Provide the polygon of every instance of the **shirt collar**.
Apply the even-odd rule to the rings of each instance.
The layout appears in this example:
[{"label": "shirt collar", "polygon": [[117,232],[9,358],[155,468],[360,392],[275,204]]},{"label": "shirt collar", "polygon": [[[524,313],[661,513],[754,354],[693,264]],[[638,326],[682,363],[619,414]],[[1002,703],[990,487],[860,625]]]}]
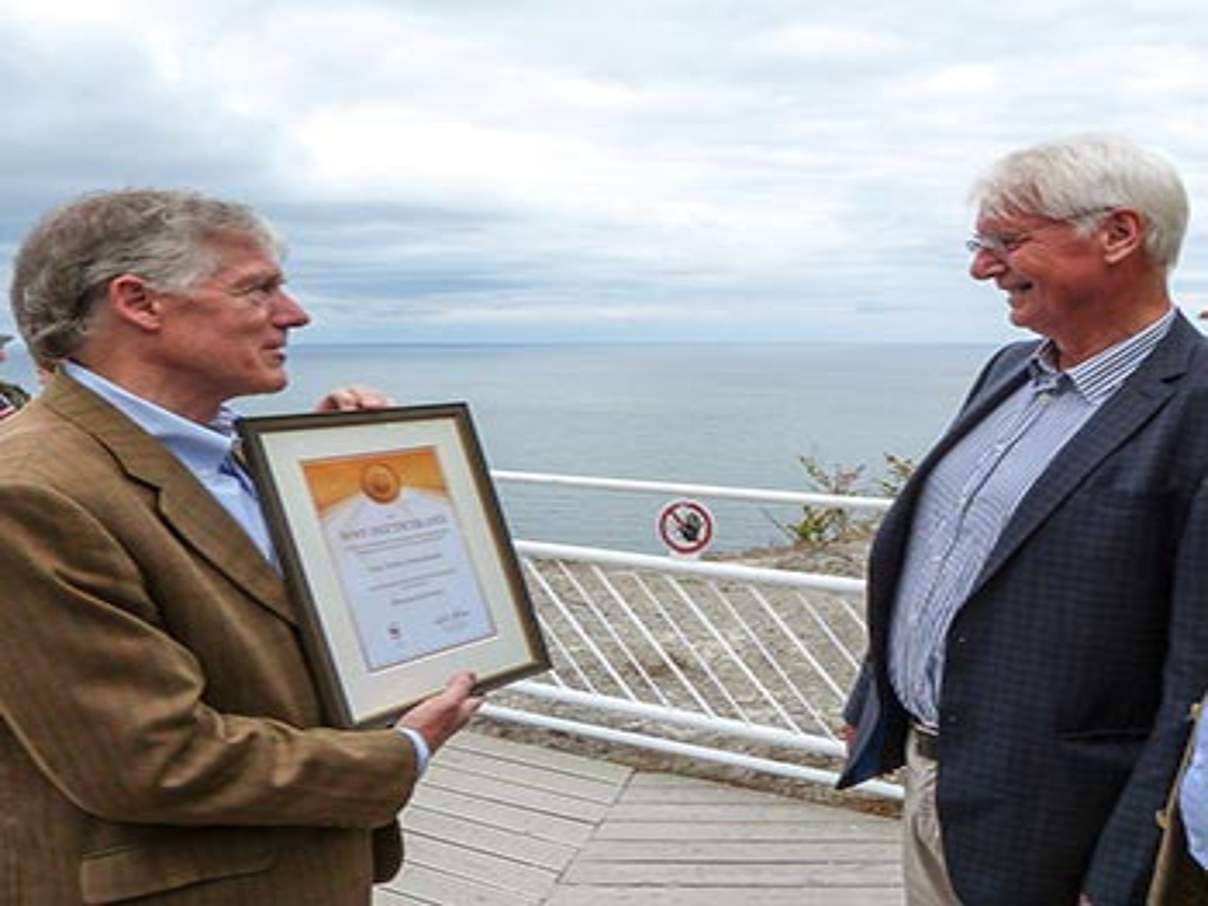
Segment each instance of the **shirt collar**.
[{"label": "shirt collar", "polygon": [[1140,331],[1104,350],[1089,359],[1063,371],[1056,366],[1056,348],[1054,343],[1047,339],[1034,352],[1029,362],[1033,389],[1040,392],[1069,385],[1091,405],[1099,405],[1112,395],[1133,372],[1165,336],[1174,320],[1175,310],[1172,305],[1164,315]]},{"label": "shirt collar", "polygon": [[92,391],[123,413],[149,434],[159,440],[191,471],[200,475],[215,473],[231,453],[235,440],[235,422],[238,416],[231,408],[223,406],[212,423],[206,425],[184,418],[131,392],[73,361],[65,361],[62,366],[67,375]]}]

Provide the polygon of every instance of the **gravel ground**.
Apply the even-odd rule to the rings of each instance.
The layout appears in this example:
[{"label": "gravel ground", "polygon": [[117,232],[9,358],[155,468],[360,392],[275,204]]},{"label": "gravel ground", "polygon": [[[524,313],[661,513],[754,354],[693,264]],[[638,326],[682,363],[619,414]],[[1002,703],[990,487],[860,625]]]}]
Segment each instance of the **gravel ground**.
[{"label": "gravel ground", "polygon": [[[642,669],[674,706],[700,710],[680,676],[687,680],[719,715],[783,726],[786,715],[808,733],[820,732],[805,702],[815,703],[821,720],[834,729],[840,724],[839,708],[856,669],[835,645],[832,635],[856,658],[863,654],[863,635],[851,614],[863,610],[862,602],[814,592],[802,599],[790,590],[761,586],[757,596],[734,582],[705,583],[693,578],[681,579],[676,587],[658,575],[636,576],[628,569],[595,570],[581,565],[561,567],[546,563],[541,570],[544,583],[530,580],[536,604],[546,625],[553,659],[564,682],[577,689],[591,686],[606,695],[625,695],[618,683],[626,683],[639,699],[657,704]],[[857,793],[838,793],[820,785],[483,718],[475,720],[480,731],[626,764],[644,770],[667,771],[717,780],[811,801],[832,803],[884,815],[897,815],[899,805]],[[866,540],[811,547],[765,548],[722,559],[761,567],[859,577],[865,572]],[[558,703],[541,702],[504,689],[491,694],[491,701],[575,720],[602,721],[621,730],[651,733],[704,746],[711,742],[702,733]],[[836,770],[836,761],[724,738],[726,749]],[[661,656],[616,601],[618,597],[629,603],[669,658]],[[730,654],[734,653],[772,694],[764,697]],[[839,692],[809,665],[805,652],[822,666]],[[779,674],[760,653],[761,645],[782,668]],[[576,622],[593,641],[597,652],[574,631]],[[551,604],[550,590],[565,603],[562,611]],[[709,633],[698,615],[706,618],[718,631]],[[829,635],[820,628],[820,620],[832,629]],[[579,664],[579,672],[569,666],[568,658]]]}]

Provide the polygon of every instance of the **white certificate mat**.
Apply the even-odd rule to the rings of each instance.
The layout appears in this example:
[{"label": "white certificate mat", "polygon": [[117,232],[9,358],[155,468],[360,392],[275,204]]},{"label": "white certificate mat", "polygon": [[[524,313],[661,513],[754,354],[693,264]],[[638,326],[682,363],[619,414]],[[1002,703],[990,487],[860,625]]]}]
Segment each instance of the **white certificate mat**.
[{"label": "white certificate mat", "polygon": [[292,598],[305,618],[304,636],[332,722],[340,726],[368,726],[390,718],[443,687],[453,672],[474,670],[483,689],[548,668],[548,658],[465,404],[444,404],[364,412],[246,418],[239,427]]}]

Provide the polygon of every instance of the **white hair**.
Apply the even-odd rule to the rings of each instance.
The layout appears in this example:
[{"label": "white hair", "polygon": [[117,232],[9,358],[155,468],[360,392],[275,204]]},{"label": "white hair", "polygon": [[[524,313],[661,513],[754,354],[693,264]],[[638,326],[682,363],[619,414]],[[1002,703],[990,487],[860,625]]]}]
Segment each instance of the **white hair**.
[{"label": "white hair", "polygon": [[1138,210],[1145,222],[1145,250],[1151,263],[1169,270],[1176,265],[1190,210],[1185,188],[1173,165],[1159,154],[1143,149],[1128,139],[1115,135],[1087,134],[1045,143],[1013,152],[996,162],[972,187],[969,198],[983,216],[1000,217],[1023,213],[1074,222],[1087,231],[1096,217],[1118,207]]}]

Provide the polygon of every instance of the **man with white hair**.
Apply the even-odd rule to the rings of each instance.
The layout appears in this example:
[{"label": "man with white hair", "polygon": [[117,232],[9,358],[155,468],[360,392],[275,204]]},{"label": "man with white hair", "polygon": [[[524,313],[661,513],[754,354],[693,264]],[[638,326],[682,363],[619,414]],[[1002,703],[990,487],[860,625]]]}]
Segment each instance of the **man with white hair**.
[{"label": "man with white hair", "polygon": [[850,755],[843,786],[905,765],[904,867],[910,904],[1125,906],[1144,902],[1160,832],[1157,820],[1187,737],[1189,708],[1208,684],[1208,346],[1170,301],[1166,277],[1176,261],[1187,219],[1187,194],[1170,163],[1122,138],[1083,136],[1019,150],[996,163],[972,191],[978,214],[970,273],[1004,292],[1012,322],[1043,337],[1002,348],[985,367],[951,428],[921,464],[878,531],[870,561],[868,610],[870,649],[847,709]]},{"label": "man with white hair", "polygon": [[[282,390],[289,334],[310,319],[284,286],[279,243],[269,226],[247,207],[188,192],[143,190],[88,195],[48,214],[25,239],[16,258],[11,293],[14,316],[35,360],[60,364],[41,395],[0,429],[0,804],[0,903],[45,906],[130,902],[184,906],[368,906],[372,884],[396,873],[402,856],[396,813],[407,801],[429,755],[465,724],[480,701],[466,672],[390,727],[354,732],[328,728],[300,634],[300,617],[285,592],[254,489],[233,451],[231,397]],[[328,408],[357,408],[362,401],[354,389],[331,396]]]}]

